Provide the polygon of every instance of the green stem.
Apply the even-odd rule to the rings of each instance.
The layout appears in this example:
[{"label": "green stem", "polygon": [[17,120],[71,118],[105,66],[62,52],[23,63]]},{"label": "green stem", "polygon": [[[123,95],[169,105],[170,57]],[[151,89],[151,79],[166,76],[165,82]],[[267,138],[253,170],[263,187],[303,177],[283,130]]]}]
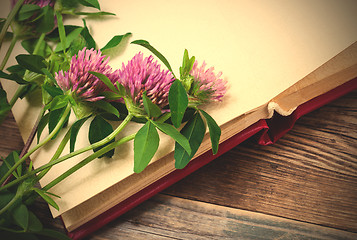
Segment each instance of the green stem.
[{"label": "green stem", "polygon": [[24,1],[25,0],[18,0],[15,5],[13,9],[10,12],[0,33],[0,50],[2,45],[2,44],[7,31],[13,19],[16,15]]},{"label": "green stem", "polygon": [[167,112],[169,113],[166,113],[163,115],[158,119],[157,118],[157,122],[163,123],[171,117],[171,112]]},{"label": "green stem", "polygon": [[[10,107],[8,111],[4,114],[6,116],[10,111],[18,99],[23,93],[27,86],[25,85],[20,85],[13,96],[12,97],[9,103]],[[1,70],[3,70],[12,51],[17,39],[16,35],[14,35],[8,50],[1,64],[0,69]],[[33,54],[39,53],[38,52],[39,50],[42,42],[43,42],[45,35],[45,33],[42,33],[34,49]],[[27,74],[28,76],[29,70],[26,70],[24,76],[25,79]],[[0,122],[1,124],[1,120]]]},{"label": "green stem", "polygon": [[45,33],[42,33],[39,38],[39,39],[36,44],[32,54],[34,55],[38,53],[40,49],[42,42],[43,42],[46,35]]},{"label": "green stem", "polygon": [[53,138],[62,127],[70,111],[72,105],[68,104],[64,112],[64,113],[56,126],[52,132],[41,142],[31,149],[17,162],[13,165],[5,175],[1,178],[0,183],[1,184],[6,180],[8,176],[12,174],[12,172],[16,170],[17,167],[21,164],[33,153],[37,150],[44,145]]},{"label": "green stem", "polygon": [[[37,173],[42,171],[66,160],[68,158],[59,158],[42,166],[36,169],[31,171],[7,184],[7,185],[0,187],[0,192],[11,187],[28,178],[36,174]],[[82,161],[90,161],[104,154],[114,148],[133,139],[135,139],[134,138],[136,134],[133,134],[107,145],[91,155]]]},{"label": "green stem", "polygon": [[[34,55],[38,53],[42,43],[44,39],[46,34],[44,33],[42,33],[39,38],[32,53]],[[27,80],[29,73],[30,75],[30,71],[28,70],[26,70],[24,74],[24,78],[27,82],[29,80]],[[30,78],[29,81],[31,81]]]},{"label": "green stem", "polygon": [[[68,142],[70,138],[71,129],[69,129],[66,134],[63,138],[57,149],[55,153],[51,159],[50,162],[54,161],[55,159],[59,158],[59,157],[62,153],[64,149],[64,148]],[[40,180],[50,169],[51,168],[47,168],[38,175],[38,180]]]},{"label": "green stem", "polygon": [[17,41],[17,35],[14,34],[9,47],[7,50],[7,51],[1,63],[0,68],[1,72],[4,69],[7,62],[10,56]]},{"label": "green stem", "polygon": [[[42,118],[46,108],[42,107],[40,112],[38,116],[34,126],[23,148],[19,156],[21,159],[28,150],[32,143],[38,128],[38,125],[41,119]],[[2,183],[2,186],[8,183],[11,179],[12,175],[9,175],[6,180]]]},{"label": "green stem", "polygon": [[17,100],[22,94],[26,87],[25,85],[20,85],[17,89],[15,93],[11,99],[9,103],[9,104],[11,107],[12,108],[16,102]]},{"label": "green stem", "polygon": [[42,118],[43,117],[46,110],[45,106],[43,106],[38,116],[30,134],[20,155],[20,158],[22,158],[26,153],[29,149],[33,141],[38,130],[38,126]]},{"label": "green stem", "polygon": [[44,187],[43,186],[43,190],[47,191],[48,190],[69,176],[93,160],[120,145],[124,143],[134,139],[136,134],[132,134],[123,138],[104,147],[99,150],[86,158],[65,172],[55,179],[53,180]]},{"label": "green stem", "polygon": [[0,216],[4,213],[15,203],[20,199],[20,194],[19,196],[16,192],[16,195],[10,200],[11,201],[7,203],[7,205],[0,210]]},{"label": "green stem", "polygon": [[[43,170],[48,168],[48,167],[58,163],[66,160],[70,158],[85,152],[99,147],[109,142],[113,139],[114,139],[116,135],[122,131],[125,126],[129,123],[133,116],[134,115],[128,114],[121,124],[109,135],[105,138],[104,139],[93,144],[83,148],[75,151],[59,158],[35,170],[30,172],[39,172],[39,169]],[[12,186],[25,179],[26,179],[26,177],[30,176],[29,173],[28,173],[17,179],[1,187],[0,186],[0,191],[1,191],[8,188],[8,187]],[[96,152],[92,155],[90,157],[94,155],[95,157],[96,158],[107,152],[101,153],[103,154],[98,155],[98,152],[103,152],[102,149],[107,149],[104,147]],[[9,169],[10,175],[14,170],[19,164],[18,163],[16,167],[13,166],[10,170]],[[108,144],[108,146],[112,146],[113,142],[112,144]],[[17,163],[21,162],[22,158]],[[45,166],[48,166],[43,168],[41,168]],[[119,139],[120,145],[121,143]],[[11,169],[12,171],[10,172]]]}]

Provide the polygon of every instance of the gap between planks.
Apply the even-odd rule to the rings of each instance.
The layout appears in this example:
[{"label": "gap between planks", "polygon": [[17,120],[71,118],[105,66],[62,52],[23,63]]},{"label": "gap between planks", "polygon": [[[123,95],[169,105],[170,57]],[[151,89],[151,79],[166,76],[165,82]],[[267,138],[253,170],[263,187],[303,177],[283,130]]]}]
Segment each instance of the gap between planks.
[{"label": "gap between planks", "polygon": [[89,239],[141,239],[145,236],[145,239],[352,239],[357,239],[357,234],[349,232],[283,218],[255,212],[233,208],[166,195],[162,194],[158,194],[119,218],[92,235]]}]

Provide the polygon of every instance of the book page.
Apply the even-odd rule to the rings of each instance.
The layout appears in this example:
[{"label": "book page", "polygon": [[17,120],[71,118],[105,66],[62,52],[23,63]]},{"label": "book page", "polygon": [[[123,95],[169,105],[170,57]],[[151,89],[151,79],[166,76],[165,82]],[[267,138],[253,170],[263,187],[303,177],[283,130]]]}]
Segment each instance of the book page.
[{"label": "book page", "polygon": [[[221,125],[264,104],[314,70],[357,40],[357,29],[354,25],[357,21],[357,5],[355,1],[340,0],[290,1],[281,0],[273,1],[258,0],[254,1],[232,0],[217,1],[209,0],[183,0],[179,2],[166,0],[147,1],[143,0],[121,1],[100,1],[102,10],[116,13],[116,17],[88,18],[86,21],[100,49],[115,35],[121,35],[131,31],[132,36],[128,41],[143,39],[148,41],[167,58],[176,74],[181,63],[184,49],[188,49],[190,56],[195,56],[199,63],[206,62],[208,66],[214,66],[217,72],[222,71],[224,78],[229,82],[229,88],[223,102],[209,105],[205,109]],[[60,207],[60,211],[51,209],[54,216],[58,216],[129,176],[133,174],[133,151],[132,142],[119,147],[112,159],[98,158],[55,187],[50,191],[62,197],[56,201]],[[28,99],[16,104],[14,114],[24,138],[26,138],[36,117],[36,107],[28,108]],[[130,45],[123,48],[116,57],[111,58],[110,65],[115,69],[120,67],[140,51],[149,56],[149,52],[140,46]],[[40,184],[45,184],[85,157],[83,154],[53,168]],[[55,150],[55,141],[34,155],[35,166],[39,166],[47,162]],[[161,135],[160,148],[154,159],[165,157],[173,148],[173,142]],[[85,128],[76,148],[87,145]],[[122,136],[138,129],[137,124],[131,124]],[[66,23],[74,22],[82,26],[81,20],[68,19]],[[17,89],[7,83],[3,83],[6,89]],[[21,50],[16,50],[13,56]],[[145,170],[141,175],[145,177]]]}]

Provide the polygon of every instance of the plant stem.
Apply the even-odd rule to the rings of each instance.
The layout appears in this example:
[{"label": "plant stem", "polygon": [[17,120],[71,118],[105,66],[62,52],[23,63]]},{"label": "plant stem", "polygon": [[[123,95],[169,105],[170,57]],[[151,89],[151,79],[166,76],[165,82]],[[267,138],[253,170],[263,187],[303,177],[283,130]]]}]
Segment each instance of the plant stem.
[{"label": "plant stem", "polygon": [[[40,113],[32,130],[29,137],[28,138],[23,149],[22,150],[19,156],[21,159],[24,155],[28,150],[33,141],[35,135],[37,131],[38,125],[45,111],[44,107],[43,107],[40,112]],[[2,186],[7,184],[9,182],[13,175],[9,175],[6,179],[2,184]]]},{"label": "plant stem", "polygon": [[1,50],[2,43],[6,34],[7,30],[11,23],[13,19],[17,13],[24,1],[25,0],[18,0],[15,5],[14,7],[10,12],[0,33],[0,48]]},{"label": "plant stem", "polygon": [[[42,171],[66,160],[68,158],[59,158],[42,166],[25,174],[17,179],[16,179],[4,186],[0,187],[0,192],[8,188],[13,186],[22,181],[36,174],[37,173]],[[136,133],[131,135],[130,135],[112,143],[102,148],[85,159],[81,162],[87,161],[89,162],[94,159],[104,154],[114,148],[135,138]]]},{"label": "plant stem", "polygon": [[22,151],[19,156],[21,159],[24,156],[29,149],[37,132],[39,123],[45,112],[45,107],[43,106],[39,114],[31,132],[28,138]]},{"label": "plant stem", "polygon": [[[0,191],[1,191],[21,181],[34,174],[33,172],[38,172],[48,168],[49,167],[53,165],[66,160],[70,158],[85,152],[99,147],[109,142],[119,133],[123,130],[125,126],[129,123],[133,116],[133,115],[129,113],[120,125],[109,135],[105,138],[93,144],[73,152],[59,158],[50,162],[47,164],[31,172],[20,177],[4,186],[0,187]],[[102,149],[108,149],[105,147],[102,148],[90,156],[88,157],[93,157],[94,155],[96,159],[98,157],[105,153]],[[10,174],[16,169],[19,164],[15,164],[8,172],[8,174]],[[116,142],[107,145],[110,146],[114,146]],[[123,143],[119,139],[119,145]],[[21,158],[17,163],[21,162],[23,158]],[[98,156],[98,152],[103,153],[99,155]],[[125,140],[127,141],[131,140],[130,138],[129,140]]]},{"label": "plant stem", "polygon": [[61,129],[70,111],[72,105],[68,104],[64,112],[64,113],[54,129],[45,139],[27,152],[20,160],[13,165],[5,175],[1,178],[0,183],[1,184],[5,181],[8,176],[14,171],[15,171],[18,166],[23,162],[34,152],[44,145],[54,137],[57,132]]},{"label": "plant stem", "polygon": [[163,123],[168,119],[171,117],[171,112],[167,112],[169,113],[166,113],[163,115],[158,119],[157,118],[157,122]]},{"label": "plant stem", "polygon": [[20,199],[20,194],[19,196],[16,192],[16,195],[10,200],[11,201],[7,203],[7,205],[0,210],[0,216],[4,213],[15,203]]},{"label": "plant stem", "polygon": [[17,36],[18,35],[14,34],[9,47],[7,50],[5,55],[1,63],[0,68],[1,72],[4,69],[7,62],[10,56],[17,41]]},{"label": "plant stem", "polygon": [[[71,133],[71,129],[69,129],[66,134],[63,138],[57,149],[55,153],[49,162],[51,162],[58,158],[61,154],[63,152],[64,148],[69,140],[70,138]],[[38,180],[39,180],[51,169],[49,168],[48,168],[44,170],[37,176]]]},{"label": "plant stem", "polygon": [[[20,85],[13,96],[12,97],[9,103],[10,107],[10,108],[4,115],[6,116],[10,111],[18,99],[22,94],[24,90],[25,90],[27,86],[25,85]],[[3,70],[12,51],[17,39],[16,35],[14,35],[14,38],[13,38],[10,46],[1,64],[0,69],[1,70]],[[43,42],[45,35],[45,33],[42,33],[34,49],[33,54],[39,53],[38,52],[39,50],[42,42]],[[30,70],[26,70],[24,76],[28,75],[29,71]],[[0,123],[1,125],[1,120]]]},{"label": "plant stem", "polygon": [[48,190],[78,170],[93,160],[120,145],[133,139],[134,139],[136,134],[132,134],[123,138],[104,147],[86,158],[65,172],[55,179],[53,180],[44,187],[43,186],[43,190],[47,191]]},{"label": "plant stem", "polygon": [[45,33],[42,33],[39,38],[39,39],[36,44],[32,54],[34,55],[38,53],[42,43],[46,35]]}]

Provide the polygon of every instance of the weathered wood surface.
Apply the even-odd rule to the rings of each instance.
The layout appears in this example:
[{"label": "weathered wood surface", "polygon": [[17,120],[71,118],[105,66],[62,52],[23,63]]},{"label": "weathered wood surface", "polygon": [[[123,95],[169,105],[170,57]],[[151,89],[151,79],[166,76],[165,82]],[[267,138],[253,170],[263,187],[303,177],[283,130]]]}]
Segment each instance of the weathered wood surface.
[{"label": "weathered wood surface", "polygon": [[259,146],[253,141],[248,141],[238,146],[220,158],[168,189],[165,193],[175,196],[227,206],[255,211],[313,223],[357,232],[357,92],[354,92],[301,118],[291,131],[275,144],[270,146]]},{"label": "weathered wood surface", "polygon": [[[292,130],[275,144],[271,146],[259,146],[251,139],[233,149],[183,180],[109,224],[87,239],[264,239],[357,239],[357,92],[353,92],[305,116],[299,120]],[[21,139],[13,121],[10,117],[0,129],[0,154],[21,146]],[[61,228],[60,219],[50,220],[49,212],[45,204],[39,203],[35,206],[42,215],[42,219],[56,228]]]}]

